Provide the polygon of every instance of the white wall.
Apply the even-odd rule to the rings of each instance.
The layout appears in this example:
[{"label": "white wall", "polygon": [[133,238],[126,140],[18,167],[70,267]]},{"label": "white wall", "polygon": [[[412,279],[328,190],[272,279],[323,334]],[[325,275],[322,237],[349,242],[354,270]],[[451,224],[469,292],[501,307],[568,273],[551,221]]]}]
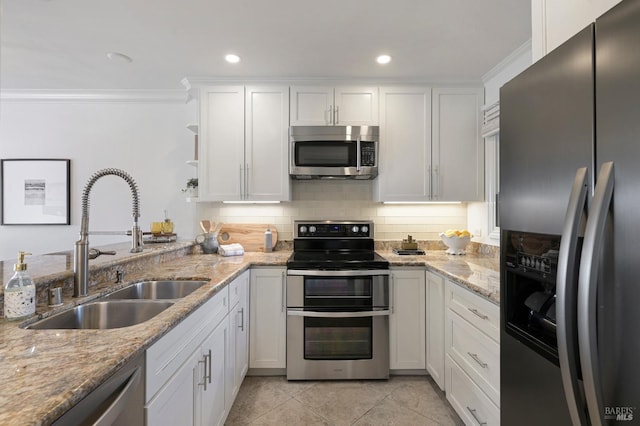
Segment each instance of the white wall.
[{"label": "white wall", "polygon": [[[195,115],[195,103],[186,104],[176,97],[175,101],[79,102],[20,102],[4,100],[0,106],[0,158],[71,158],[71,226],[54,225],[26,226],[20,225],[0,226],[0,259],[13,259],[19,249],[38,254],[72,249],[79,232],[82,191],[90,175],[102,168],[114,167],[126,170],[136,181],[140,191],[140,223],[144,230],[149,230],[150,222],[164,219],[163,211],[167,209],[179,236],[193,237],[195,207],[184,202],[184,197],[180,190],[188,178],[195,176],[194,168],[184,163],[193,157],[193,134],[184,127]],[[132,227],[131,191],[123,179],[113,176],[107,176],[97,181],[90,195],[90,230],[126,230]],[[91,245],[100,245],[118,241],[130,241],[130,237],[90,236]]]}]

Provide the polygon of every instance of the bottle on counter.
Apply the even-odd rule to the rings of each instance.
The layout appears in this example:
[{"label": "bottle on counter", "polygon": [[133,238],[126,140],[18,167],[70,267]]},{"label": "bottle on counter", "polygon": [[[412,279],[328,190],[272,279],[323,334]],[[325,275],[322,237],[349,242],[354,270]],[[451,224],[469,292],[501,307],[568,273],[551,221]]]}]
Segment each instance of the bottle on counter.
[{"label": "bottle on counter", "polygon": [[272,233],[269,227],[267,227],[264,237],[264,252],[270,252],[273,250],[272,241]]},{"label": "bottle on counter", "polygon": [[36,303],[36,292],[35,286],[31,278],[27,272],[27,265],[24,261],[24,256],[32,254],[20,251],[18,253],[18,263],[14,265],[14,274],[5,285],[4,294],[4,317],[9,320],[13,320],[25,318],[35,313]]}]

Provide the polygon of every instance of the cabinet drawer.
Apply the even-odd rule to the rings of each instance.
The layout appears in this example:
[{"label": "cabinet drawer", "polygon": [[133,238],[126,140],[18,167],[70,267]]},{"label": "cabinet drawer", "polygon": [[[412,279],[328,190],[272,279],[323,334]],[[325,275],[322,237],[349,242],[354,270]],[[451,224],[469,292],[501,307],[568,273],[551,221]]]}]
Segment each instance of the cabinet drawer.
[{"label": "cabinet drawer", "polygon": [[499,326],[500,315],[498,306],[480,297],[452,282],[447,279],[447,292],[446,296],[447,300],[447,306],[497,342],[499,342],[500,331]]},{"label": "cabinet drawer", "polygon": [[496,405],[500,404],[499,394],[500,382],[500,349],[498,344],[487,336],[478,332],[472,325],[450,310],[448,315],[446,341],[447,351],[450,357],[457,362],[462,369],[474,380]]},{"label": "cabinet drawer", "polygon": [[171,377],[189,357],[216,325],[229,313],[229,305],[228,287],[225,287],[203,305],[191,314],[159,340],[146,350],[146,376],[145,401],[148,402],[156,393]]},{"label": "cabinet drawer", "polygon": [[446,358],[446,387],[447,391],[446,396],[448,400],[463,420],[466,425],[485,426],[496,426],[500,424],[500,415],[499,410],[483,392],[452,358],[448,356]]}]

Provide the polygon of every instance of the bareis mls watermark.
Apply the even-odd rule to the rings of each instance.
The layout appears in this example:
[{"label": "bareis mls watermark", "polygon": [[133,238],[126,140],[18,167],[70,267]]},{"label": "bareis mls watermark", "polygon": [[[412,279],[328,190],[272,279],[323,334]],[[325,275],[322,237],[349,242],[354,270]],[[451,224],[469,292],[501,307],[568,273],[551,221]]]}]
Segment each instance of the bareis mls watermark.
[{"label": "bareis mls watermark", "polygon": [[633,415],[634,407],[605,407],[605,420],[628,421],[632,421],[634,417]]}]

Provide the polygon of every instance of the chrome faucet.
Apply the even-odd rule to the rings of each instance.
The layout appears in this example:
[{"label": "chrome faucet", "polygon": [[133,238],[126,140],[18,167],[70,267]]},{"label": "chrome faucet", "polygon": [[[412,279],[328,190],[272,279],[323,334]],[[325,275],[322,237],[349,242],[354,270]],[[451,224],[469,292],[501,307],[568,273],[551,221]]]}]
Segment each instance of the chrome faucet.
[{"label": "chrome faucet", "polygon": [[93,186],[99,178],[109,175],[119,176],[127,182],[132,192],[133,220],[133,225],[131,231],[119,232],[91,232],[91,234],[120,234],[132,236],[132,246],[130,252],[134,253],[143,251],[142,232],[138,224],[139,212],[139,198],[137,185],[131,176],[122,170],[114,168],[106,168],[98,171],[91,176],[84,189],[82,195],[82,213],[80,233],[80,239],[75,243],[74,262],[74,298],[88,295],[88,279],[89,271],[88,262],[91,257],[89,247],[89,194]]}]

